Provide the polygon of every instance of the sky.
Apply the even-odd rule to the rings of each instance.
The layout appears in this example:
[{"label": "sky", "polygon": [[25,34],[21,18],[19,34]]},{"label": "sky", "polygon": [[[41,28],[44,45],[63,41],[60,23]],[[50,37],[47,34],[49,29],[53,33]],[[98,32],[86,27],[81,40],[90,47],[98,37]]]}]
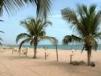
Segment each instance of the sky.
[{"label": "sky", "polygon": [[[59,44],[62,44],[62,40],[65,35],[69,35],[74,33],[75,31],[72,30],[74,29],[71,29],[70,25],[72,24],[68,23],[64,20],[63,19],[61,15],[61,10],[68,7],[69,8],[73,9],[74,11],[76,8],[76,6],[80,4],[80,5],[83,4],[87,5],[96,4],[98,9],[101,8],[101,0],[52,0],[52,4],[51,6],[50,13],[48,15],[48,20],[52,22],[52,26],[48,26],[46,29],[46,32],[48,36],[52,36],[57,38],[59,42]],[[6,33],[1,34],[3,33],[0,33],[0,37],[4,38],[3,39],[3,43],[6,44],[16,44],[16,36],[21,33],[26,32],[26,29],[25,28],[21,26],[20,22],[24,20],[29,17],[35,17],[36,13],[35,15],[36,10],[34,6],[30,5],[27,5],[18,10],[17,11],[13,11],[12,14],[8,15],[4,10],[3,16],[0,17],[0,19],[3,19],[4,21],[5,22],[0,22],[0,30],[4,31]],[[50,43],[46,41],[43,41],[39,44],[50,44]]]}]

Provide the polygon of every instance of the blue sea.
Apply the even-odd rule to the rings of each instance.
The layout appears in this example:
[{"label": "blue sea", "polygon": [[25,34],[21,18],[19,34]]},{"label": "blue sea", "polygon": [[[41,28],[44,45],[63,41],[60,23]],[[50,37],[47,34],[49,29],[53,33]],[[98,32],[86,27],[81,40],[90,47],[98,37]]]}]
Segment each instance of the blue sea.
[{"label": "blue sea", "polygon": [[[74,50],[81,50],[83,47],[83,45],[79,44],[73,44],[71,45],[57,45],[58,50],[59,49],[68,50],[76,49]],[[38,48],[42,48],[47,47],[49,49],[55,49],[57,47],[53,45],[38,45]],[[28,46],[29,48],[33,48],[33,46],[27,45],[22,46],[27,48]],[[99,44],[97,50],[101,50],[101,44]],[[20,47],[17,45],[8,45],[11,47]]]}]

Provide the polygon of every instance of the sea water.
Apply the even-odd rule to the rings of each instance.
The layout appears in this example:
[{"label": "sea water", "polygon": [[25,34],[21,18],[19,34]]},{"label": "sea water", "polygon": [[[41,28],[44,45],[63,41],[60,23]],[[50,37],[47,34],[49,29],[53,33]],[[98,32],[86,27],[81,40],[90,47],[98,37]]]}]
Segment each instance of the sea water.
[{"label": "sea water", "polygon": [[[83,46],[84,45],[78,44],[73,44],[71,45],[57,45],[58,50],[59,49],[68,50],[76,49],[74,50],[82,50]],[[57,47],[54,45],[38,45],[38,48],[44,48],[51,49],[55,49]],[[24,45],[21,47],[29,48],[33,48],[33,46],[28,45]],[[19,45],[7,45],[10,47],[19,47]],[[101,50],[101,44],[99,44],[97,50]]]}]

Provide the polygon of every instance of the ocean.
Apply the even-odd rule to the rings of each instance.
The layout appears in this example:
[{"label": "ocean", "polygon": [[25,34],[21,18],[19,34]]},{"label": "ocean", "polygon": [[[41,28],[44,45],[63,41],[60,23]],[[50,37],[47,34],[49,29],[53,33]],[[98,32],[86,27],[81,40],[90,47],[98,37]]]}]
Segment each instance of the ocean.
[{"label": "ocean", "polygon": [[[76,49],[74,50],[81,50],[83,47],[83,45],[77,44],[74,45],[74,44],[70,45],[57,45],[58,50],[59,49],[68,50]],[[49,49],[55,49],[57,47],[53,45],[38,45],[38,48],[44,48],[45,47]],[[27,45],[23,45],[22,47],[28,48],[29,46],[29,48],[33,48],[33,46]],[[20,47],[17,45],[7,45],[10,47]],[[101,44],[99,44],[97,50],[101,50]]]}]

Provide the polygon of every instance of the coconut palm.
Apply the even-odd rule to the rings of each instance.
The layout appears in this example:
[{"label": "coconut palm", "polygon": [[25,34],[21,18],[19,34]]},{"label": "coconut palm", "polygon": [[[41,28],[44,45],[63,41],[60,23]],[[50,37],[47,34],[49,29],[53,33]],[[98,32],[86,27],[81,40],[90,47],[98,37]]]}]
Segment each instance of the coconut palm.
[{"label": "coconut palm", "polygon": [[56,45],[55,43],[56,48],[56,52],[57,62],[59,61],[58,50],[57,43],[59,42],[57,41]]},{"label": "coconut palm", "polygon": [[95,5],[91,5],[90,7],[84,6],[86,5],[80,5],[82,6],[78,6],[77,13],[76,12],[72,10],[67,8],[62,10],[62,15],[65,20],[70,22],[72,23],[74,28],[76,28],[77,31],[79,35],[68,35],[64,37],[63,42],[66,43],[74,41],[78,41],[83,42],[83,46],[84,46],[83,48],[87,51],[87,55],[88,59],[87,58],[88,64],[89,66],[90,64],[91,59],[91,55],[92,49],[95,49],[96,50],[98,45],[97,41],[101,38],[101,33],[99,29],[100,29],[99,24],[100,26],[101,18],[101,11],[97,11],[99,10],[96,11],[96,7]]},{"label": "coconut palm", "polygon": [[49,40],[55,44],[56,44],[56,39],[53,37],[46,36],[45,28],[50,24],[51,24],[51,23],[47,21],[47,22],[41,19],[35,19],[31,18],[26,20],[21,22],[22,25],[23,23],[23,25],[27,30],[28,33],[22,33],[17,36],[16,41],[17,43],[20,39],[21,41],[19,48],[20,50],[22,46],[25,42],[30,42],[30,44],[34,46],[34,54],[33,58],[36,58],[37,48],[39,42],[44,39],[48,39]]},{"label": "coconut palm", "polygon": [[11,10],[12,9],[16,10],[15,9],[15,8],[19,8],[27,4],[31,3],[32,5],[36,5],[37,13],[37,15],[39,15],[43,17],[46,17],[47,15],[47,10],[48,12],[50,7],[51,1],[52,0],[0,0],[0,13],[2,14],[4,8],[7,12],[8,14]]}]

